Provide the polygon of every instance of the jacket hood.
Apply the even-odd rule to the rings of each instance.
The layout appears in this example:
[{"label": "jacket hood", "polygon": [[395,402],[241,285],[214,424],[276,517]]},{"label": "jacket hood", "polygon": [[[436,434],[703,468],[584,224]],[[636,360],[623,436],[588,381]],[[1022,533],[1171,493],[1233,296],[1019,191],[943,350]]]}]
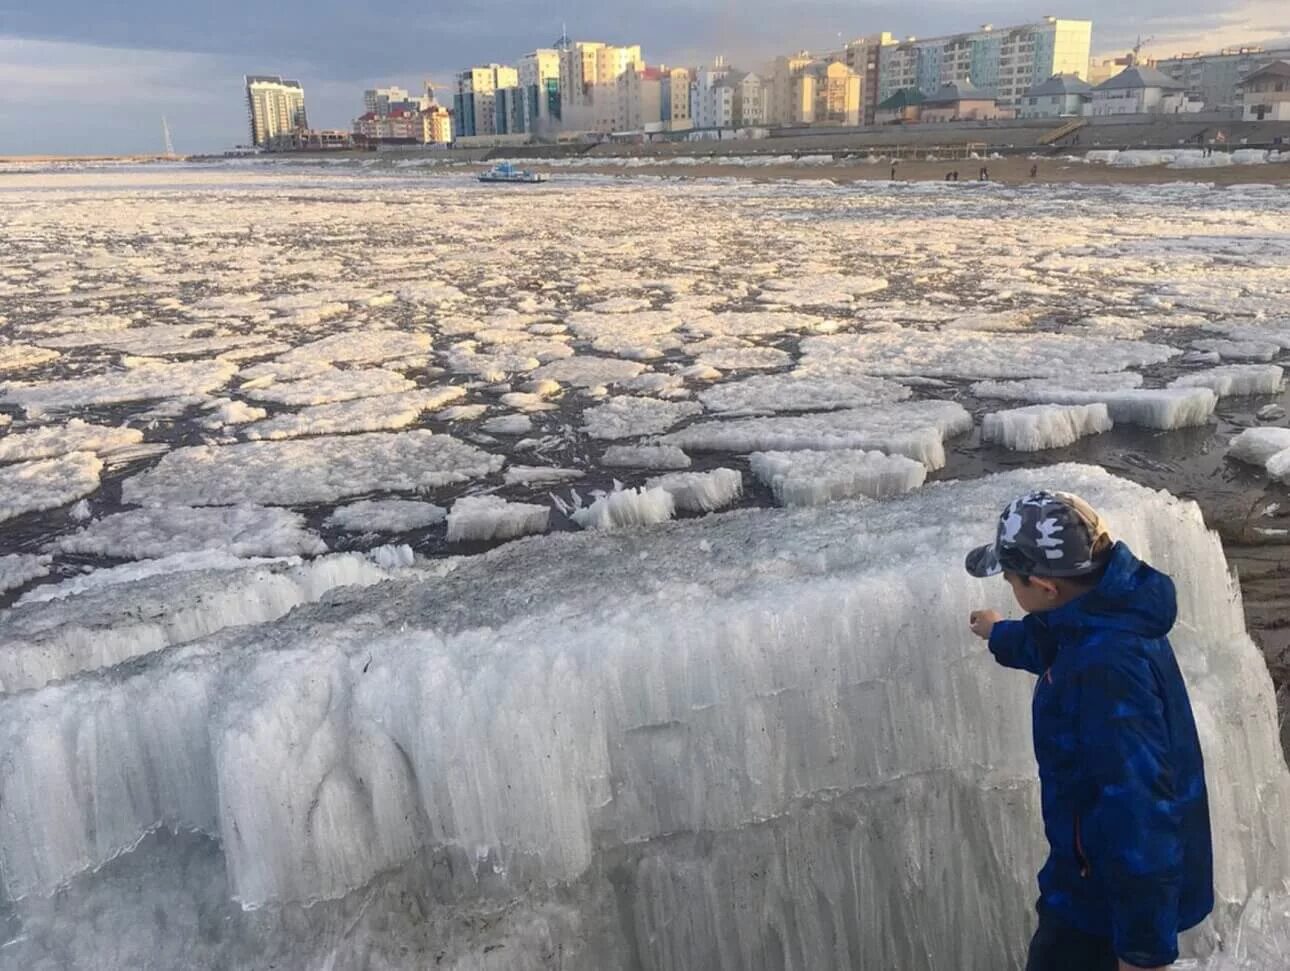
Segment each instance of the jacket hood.
[{"label": "jacket hood", "polygon": [[1105,574],[1097,586],[1086,594],[1050,612],[1046,619],[1051,626],[1120,630],[1148,638],[1165,637],[1175,624],[1177,613],[1175,586],[1171,578],[1138,559],[1124,542],[1117,542],[1112,550]]}]

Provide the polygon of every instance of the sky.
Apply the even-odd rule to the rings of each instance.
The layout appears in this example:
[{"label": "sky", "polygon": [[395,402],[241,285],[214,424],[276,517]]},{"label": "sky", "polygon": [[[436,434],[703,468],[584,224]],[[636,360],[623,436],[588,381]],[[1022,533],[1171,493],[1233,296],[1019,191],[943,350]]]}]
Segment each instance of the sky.
[{"label": "sky", "polygon": [[974,29],[983,23],[1005,25],[1035,21],[1045,14],[1094,20],[1093,53],[1122,53],[1140,36],[1150,39],[1144,49],[1159,56],[1290,38],[1290,1],[1276,0],[1086,0],[1069,6],[994,0],[711,0],[705,2],[574,0],[553,6],[548,0],[389,0],[369,6],[358,0],[201,0],[0,0],[0,155],[160,152],[164,116],[180,153],[219,151],[247,140],[243,74],[279,74],[302,81],[312,126],[346,128],[361,110],[363,89],[388,83],[419,90],[423,78],[434,80],[446,102],[453,72],[474,63],[511,62],[529,50],[554,44],[566,23],[570,38],[640,44],[649,63],[706,64],[718,53],[736,65],[756,69],[779,52],[836,47],[839,39],[886,30],[900,36],[930,36]]}]

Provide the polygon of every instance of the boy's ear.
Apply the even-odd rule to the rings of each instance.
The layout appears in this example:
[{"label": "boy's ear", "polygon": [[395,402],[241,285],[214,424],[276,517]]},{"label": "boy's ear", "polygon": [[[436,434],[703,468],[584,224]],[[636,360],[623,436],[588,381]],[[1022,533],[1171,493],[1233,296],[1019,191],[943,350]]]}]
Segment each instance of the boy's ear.
[{"label": "boy's ear", "polygon": [[1055,598],[1060,592],[1059,584],[1053,579],[1037,576],[1031,577],[1031,583],[1039,588],[1046,597]]}]

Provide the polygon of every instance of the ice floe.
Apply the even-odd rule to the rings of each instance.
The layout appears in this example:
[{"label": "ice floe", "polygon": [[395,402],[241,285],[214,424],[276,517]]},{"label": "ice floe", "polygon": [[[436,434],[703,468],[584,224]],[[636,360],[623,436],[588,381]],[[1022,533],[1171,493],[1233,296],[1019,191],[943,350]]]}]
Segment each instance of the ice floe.
[{"label": "ice floe", "polygon": [[200,446],[178,449],[167,454],[155,468],[125,481],[122,495],[126,502],[143,505],[234,505],[248,502],[264,505],[292,505],[325,502],[373,492],[425,491],[498,472],[505,460],[448,436],[415,429],[404,433],[369,433],[341,436],[320,436],[306,441],[254,442],[225,446]]},{"label": "ice floe", "polygon": [[465,389],[453,385],[426,391],[418,390],[389,395],[378,395],[330,404],[317,405],[257,422],[244,428],[242,434],[249,440],[277,440],[313,435],[394,430],[413,424],[424,411],[466,397]]},{"label": "ice floe", "polygon": [[1101,402],[1090,404],[1062,405],[1042,404],[986,414],[983,418],[981,432],[983,441],[999,444],[1006,448],[1019,451],[1035,451],[1068,446],[1081,438],[1110,430],[1113,426],[1106,404]]},{"label": "ice floe", "polygon": [[51,556],[46,554],[18,554],[0,555],[0,594],[19,587],[32,580],[46,576],[50,573]]},{"label": "ice floe", "polygon": [[372,396],[391,395],[413,389],[415,384],[397,372],[380,369],[340,370],[330,369],[301,380],[275,382],[262,387],[244,385],[241,392],[256,400],[272,402],[284,405],[305,406],[341,402]]},{"label": "ice floe", "polygon": [[1252,364],[1222,366],[1183,375],[1171,382],[1169,387],[1207,387],[1219,397],[1277,394],[1282,389],[1283,369],[1277,365],[1262,365]]},{"label": "ice floe", "polygon": [[830,335],[808,338],[802,342],[802,366],[820,376],[846,372],[879,375],[915,375],[966,378],[1017,378],[1040,377],[1068,378],[1072,375],[1119,371],[1136,366],[1160,363],[1181,353],[1176,349],[1160,344],[1048,333],[1018,335],[955,330],[936,332],[904,330],[893,332]]},{"label": "ice floe", "polygon": [[1290,482],[1290,429],[1277,427],[1246,428],[1229,443],[1228,456],[1244,463],[1263,467],[1271,478],[1284,482]]},{"label": "ice floe", "polygon": [[0,463],[30,460],[57,456],[77,451],[92,452],[101,456],[141,443],[144,437],[142,432],[136,429],[95,425],[74,418],[61,425],[52,425],[10,434],[0,438]]},{"label": "ice floe", "polygon": [[482,542],[509,539],[530,534],[546,532],[550,511],[549,506],[507,501],[497,496],[468,496],[456,500],[447,516],[447,537],[449,542]]},{"label": "ice floe", "polygon": [[858,374],[836,379],[816,377],[804,372],[792,371],[783,374],[757,375],[741,380],[721,383],[699,392],[698,398],[708,410],[716,412],[749,414],[839,409],[907,399],[913,394],[909,388],[886,379]]},{"label": "ice floe", "polygon": [[583,412],[584,431],[594,439],[609,440],[637,437],[665,432],[684,419],[703,412],[703,408],[697,403],[685,401],[665,401],[646,397],[618,396]]},{"label": "ice floe", "polygon": [[691,458],[680,448],[673,446],[646,445],[642,446],[612,445],[603,452],[601,464],[608,468],[675,469],[689,469],[692,464]]},{"label": "ice floe", "polygon": [[648,479],[644,487],[646,491],[660,488],[671,495],[676,510],[705,513],[725,508],[739,499],[743,494],[743,484],[742,473],[735,469],[719,468],[706,472],[676,472]]},{"label": "ice floe", "polygon": [[302,515],[282,509],[243,505],[220,508],[162,506],[132,510],[107,516],[74,533],[59,537],[51,547],[63,553],[90,554],[127,559],[149,559],[202,550],[217,550],[239,557],[273,557],[323,554],[328,549],[319,536],[307,528]]},{"label": "ice floe", "polygon": [[413,500],[387,499],[383,500],[364,500],[339,507],[330,514],[325,523],[349,532],[401,533],[434,525],[443,521],[447,514],[447,510],[431,503]]},{"label": "ice floe", "polygon": [[30,414],[74,408],[80,406],[151,400],[201,394],[223,386],[238,370],[232,363],[217,361],[198,361],[178,364],[151,363],[101,375],[29,383],[11,382],[0,388],[0,400],[19,404]]},{"label": "ice floe", "polygon": [[778,504],[791,507],[820,505],[829,502],[860,497],[883,498],[902,494],[922,486],[928,471],[922,463],[901,455],[888,455],[878,451],[840,449],[827,451],[757,452],[750,456],[750,466],[754,475],[772,491]]},{"label": "ice floe", "polygon": [[928,401],[865,407],[824,413],[700,422],[661,438],[662,443],[693,451],[736,452],[851,449],[876,450],[905,455],[935,470],[945,465],[944,439],[969,430],[973,424],[970,414],[956,402]]},{"label": "ice floe", "polygon": [[671,493],[661,488],[621,488],[616,486],[613,491],[595,493],[590,506],[584,506],[582,497],[574,490],[568,504],[555,497],[560,509],[571,520],[585,529],[608,531],[656,524],[672,519],[675,513],[675,503]]},{"label": "ice floe", "polygon": [[63,506],[98,490],[103,461],[93,453],[81,451],[47,459],[0,466],[0,522],[31,512],[38,512]]}]

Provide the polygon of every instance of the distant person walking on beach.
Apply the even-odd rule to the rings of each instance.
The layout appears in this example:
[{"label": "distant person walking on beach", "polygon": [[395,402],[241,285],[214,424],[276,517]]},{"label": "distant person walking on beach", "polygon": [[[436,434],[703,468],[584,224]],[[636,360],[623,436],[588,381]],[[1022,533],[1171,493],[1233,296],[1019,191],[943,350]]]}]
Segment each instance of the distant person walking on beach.
[{"label": "distant person walking on beach", "polygon": [[1032,163],[1029,174],[1031,179],[1037,178],[1038,168],[1037,163]]},{"label": "distant person walking on beach", "polygon": [[890,175],[890,180],[892,181],[896,180],[897,166],[897,160],[893,160],[891,164]]},{"label": "distant person walking on beach", "polygon": [[1126,544],[1113,540],[1099,514],[1078,496],[1038,490],[1013,500],[998,518],[995,542],[970,551],[964,566],[975,578],[1002,574],[1026,617],[1007,621],[996,610],[973,610],[968,621],[999,664],[1037,675],[1032,702],[1032,732],[1040,780],[1042,812],[1050,853],[1039,875],[1038,928],[1031,943],[1025,971],[1126,971],[1167,968],[1178,958],[1177,933],[1200,922],[1213,908],[1213,865],[1204,763],[1187,690],[1167,635],[1178,617],[1174,581],[1135,557]]},{"label": "distant person walking on beach", "polygon": [[984,165],[980,167],[978,179],[980,181],[989,181],[988,167]]}]

